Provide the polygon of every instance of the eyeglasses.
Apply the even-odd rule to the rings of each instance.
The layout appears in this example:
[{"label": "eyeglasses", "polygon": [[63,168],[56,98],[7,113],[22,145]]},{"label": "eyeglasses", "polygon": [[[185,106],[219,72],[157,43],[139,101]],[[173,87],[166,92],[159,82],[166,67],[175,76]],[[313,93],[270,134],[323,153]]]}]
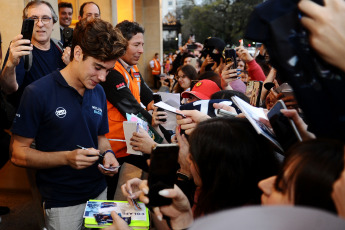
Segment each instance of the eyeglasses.
[{"label": "eyeglasses", "polygon": [[177,80],[181,79],[179,78],[184,78],[189,77],[187,75],[179,76],[177,74],[176,79]]},{"label": "eyeglasses", "polygon": [[48,24],[52,18],[47,16],[44,16],[40,18],[35,16],[31,17],[29,17],[29,19],[33,19],[35,21],[35,25],[40,19],[43,24]]}]

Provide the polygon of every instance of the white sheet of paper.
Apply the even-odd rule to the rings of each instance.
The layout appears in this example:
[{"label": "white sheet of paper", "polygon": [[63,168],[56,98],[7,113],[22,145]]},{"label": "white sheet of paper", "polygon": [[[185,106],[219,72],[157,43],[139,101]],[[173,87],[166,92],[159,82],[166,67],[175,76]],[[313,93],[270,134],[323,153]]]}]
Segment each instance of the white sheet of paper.
[{"label": "white sheet of paper", "polygon": [[[162,101],[171,106],[175,108],[179,108],[180,106],[180,94],[178,93],[174,93],[156,92],[161,95]],[[176,128],[177,123],[176,122],[176,114],[167,112],[167,122],[164,124],[161,125],[168,130],[175,130]]]},{"label": "white sheet of paper", "polygon": [[184,116],[183,114],[177,112],[177,109],[161,101],[159,102],[154,104],[154,106],[156,106],[170,112]]},{"label": "white sheet of paper", "polygon": [[176,93],[170,93],[160,92],[156,92],[161,95],[162,101],[171,106],[177,108],[180,106],[180,94]]},{"label": "white sheet of paper", "polygon": [[123,123],[123,128],[125,136],[127,149],[127,153],[130,154],[138,155],[142,155],[142,152],[140,151],[133,150],[132,146],[130,144],[130,139],[132,138],[133,134],[133,132],[137,132],[137,122],[133,122],[125,121]]},{"label": "white sheet of paper", "polygon": [[282,151],[283,151],[281,146],[276,139],[273,133],[272,132],[266,125],[259,121],[259,118],[262,118],[268,120],[267,116],[264,112],[263,108],[258,108],[253,106],[236,96],[232,96],[232,100],[240,109],[252,125],[257,132],[257,133],[262,135],[264,136],[274,144]]}]

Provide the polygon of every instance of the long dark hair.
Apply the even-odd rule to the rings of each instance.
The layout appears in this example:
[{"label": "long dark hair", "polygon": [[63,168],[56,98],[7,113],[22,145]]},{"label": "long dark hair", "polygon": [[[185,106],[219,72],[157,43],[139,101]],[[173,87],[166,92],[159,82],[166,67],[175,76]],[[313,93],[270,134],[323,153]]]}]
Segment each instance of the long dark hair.
[{"label": "long dark hair", "polygon": [[189,138],[190,146],[190,152],[194,163],[197,167],[202,184],[196,207],[194,214],[196,217],[224,209],[229,208],[237,207],[250,204],[260,204],[261,192],[257,185],[259,181],[266,178],[278,174],[279,163],[270,144],[263,136],[257,134],[253,127],[246,119],[240,118],[214,118],[203,122],[198,125]]},{"label": "long dark hair", "polygon": [[281,171],[278,175],[275,184],[276,190],[289,195],[290,200],[294,201],[295,205],[309,206],[324,209],[336,213],[336,209],[333,201],[331,195],[333,184],[339,177],[344,167],[344,144],[341,142],[333,140],[325,140],[318,139],[300,143],[292,147],[286,154],[287,158],[285,160]]},{"label": "long dark hair", "polygon": [[[192,66],[187,64],[182,66],[181,66],[177,69],[176,74],[176,76],[178,76],[178,72],[181,71],[192,81],[197,79],[197,74],[196,69]],[[182,93],[184,90],[180,85],[178,82],[177,83],[174,90],[176,94],[177,93]]]}]

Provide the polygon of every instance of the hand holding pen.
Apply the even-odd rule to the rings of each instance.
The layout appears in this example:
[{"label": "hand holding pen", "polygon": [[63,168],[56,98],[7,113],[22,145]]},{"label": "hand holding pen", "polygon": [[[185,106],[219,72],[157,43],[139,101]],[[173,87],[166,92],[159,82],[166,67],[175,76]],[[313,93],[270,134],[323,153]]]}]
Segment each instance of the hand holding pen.
[{"label": "hand holding pen", "polygon": [[99,158],[100,151],[93,148],[86,148],[80,149],[82,148],[78,147],[79,148],[72,151],[68,151],[66,154],[66,164],[76,169],[83,169],[88,167],[94,164]]},{"label": "hand holding pen", "polygon": [[[115,162],[111,162],[111,165],[107,167],[106,168],[103,164],[104,160],[104,154],[101,154],[99,150],[95,150],[99,152],[98,153],[97,155],[99,156],[98,161],[99,164],[98,165],[99,168],[103,174],[114,174],[118,172],[118,169],[120,166],[115,158]],[[88,151],[93,150],[95,149],[93,148],[86,148],[80,145],[75,145],[80,149]],[[94,157],[94,155],[86,155],[89,157]],[[108,163],[109,165],[109,162]]]}]

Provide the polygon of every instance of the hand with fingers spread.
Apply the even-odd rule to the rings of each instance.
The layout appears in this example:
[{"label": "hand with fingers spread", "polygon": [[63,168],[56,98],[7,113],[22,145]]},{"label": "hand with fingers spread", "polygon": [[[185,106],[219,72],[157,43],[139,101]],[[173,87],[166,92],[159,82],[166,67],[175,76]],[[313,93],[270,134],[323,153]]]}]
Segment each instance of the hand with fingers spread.
[{"label": "hand with fingers spread", "polygon": [[67,152],[66,159],[67,157],[67,164],[73,168],[78,169],[83,169],[88,167],[94,164],[99,158],[100,151],[93,148],[89,148],[87,149],[78,149],[71,151]]},{"label": "hand with fingers spread", "polygon": [[310,44],[320,55],[325,61],[345,71],[345,67],[343,59],[345,53],[345,49],[344,45],[345,41],[345,19],[344,15],[345,9],[345,2],[342,0],[324,0],[324,6],[321,6],[314,2],[309,0],[301,0],[298,5],[299,9],[305,14],[301,19],[302,25],[310,32],[309,36]]},{"label": "hand with fingers spread", "polygon": [[152,114],[152,126],[154,126],[154,127],[159,125],[160,124],[164,124],[168,121],[164,120],[166,121],[160,121],[163,119],[167,119],[167,112],[163,111],[158,111],[158,107],[155,106]]},{"label": "hand with fingers spread", "polygon": [[157,144],[156,143],[145,130],[140,127],[139,130],[139,132],[134,132],[132,138],[130,139],[130,143],[133,147],[133,150],[140,151],[147,154],[150,154],[152,151],[153,146]]},{"label": "hand with fingers spread", "polygon": [[180,112],[186,116],[185,118],[180,115],[176,115],[177,120],[177,124],[180,125],[181,129],[185,130],[185,133],[188,135],[192,133],[192,132],[195,128],[197,124],[198,123],[205,120],[210,118],[208,115],[201,112],[197,110],[184,110],[180,111],[177,112]]}]

